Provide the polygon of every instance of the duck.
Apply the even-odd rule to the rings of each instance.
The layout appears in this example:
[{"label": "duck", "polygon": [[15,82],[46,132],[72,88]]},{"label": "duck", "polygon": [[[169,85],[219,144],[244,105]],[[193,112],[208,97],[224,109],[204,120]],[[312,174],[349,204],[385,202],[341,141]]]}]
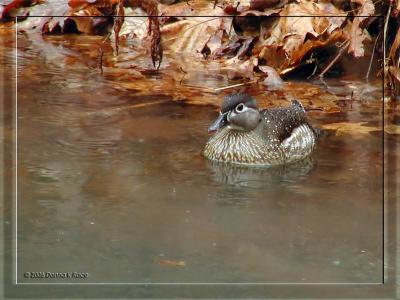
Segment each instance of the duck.
[{"label": "duck", "polygon": [[318,134],[316,130],[308,122],[305,109],[298,100],[292,100],[289,106],[271,108],[263,110],[258,109],[257,101],[249,95],[244,93],[234,93],[223,98],[219,115],[209,127],[207,132],[214,133],[207,142],[203,150],[203,155],[213,161],[237,164],[263,166],[284,165],[299,161],[309,157],[314,150]]}]

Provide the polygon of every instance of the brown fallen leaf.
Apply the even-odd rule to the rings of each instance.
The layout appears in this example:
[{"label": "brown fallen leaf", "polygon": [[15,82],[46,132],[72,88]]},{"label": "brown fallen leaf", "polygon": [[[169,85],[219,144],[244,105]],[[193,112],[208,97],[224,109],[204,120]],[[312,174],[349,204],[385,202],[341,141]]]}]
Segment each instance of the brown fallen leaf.
[{"label": "brown fallen leaf", "polygon": [[125,17],[121,29],[119,33],[121,38],[122,35],[126,38],[131,38],[132,42],[135,39],[139,41],[146,37],[147,29],[147,24],[148,18],[146,17],[146,13],[142,8],[138,7],[133,8],[131,7],[124,7],[124,13]]},{"label": "brown fallen leaf", "polygon": [[26,31],[36,30],[44,34],[85,33],[95,35],[109,32],[113,23],[112,18],[106,17],[113,14],[113,8],[118,0],[82,0],[56,1],[34,0],[29,1],[21,0],[26,5],[30,3],[31,5],[26,12],[31,16],[25,20],[19,20],[18,29]]},{"label": "brown fallen leaf", "polygon": [[[395,64],[396,60],[396,53],[400,48],[400,28],[399,28],[393,41],[392,45],[391,45],[388,57],[391,59],[394,64]],[[399,4],[400,2],[400,0],[399,0]]]},{"label": "brown fallen leaf", "polygon": [[[336,136],[340,136],[348,134],[348,135],[361,136],[367,134],[371,132],[377,132],[382,131],[382,128],[375,126],[365,126],[366,122],[350,123],[342,122],[338,122],[340,123],[335,123],[322,125],[322,128],[326,130],[336,130]],[[384,130],[386,133],[391,134],[400,135],[400,125],[389,124],[391,125],[385,125]]]},{"label": "brown fallen leaf", "polygon": [[258,66],[258,67],[263,73],[267,75],[268,76],[264,79],[263,84],[267,86],[269,88],[278,89],[282,86],[284,82],[283,81],[275,69],[271,67],[267,66]]},{"label": "brown fallen leaf", "polygon": [[167,259],[158,259],[156,260],[159,265],[174,266],[183,267],[187,266],[186,265],[185,261],[181,260]]},{"label": "brown fallen leaf", "polygon": [[215,57],[216,53],[220,51],[223,40],[224,34],[223,30],[218,30],[212,35],[211,35],[205,46],[202,51],[202,54],[206,56],[212,55],[211,56],[211,57]]},{"label": "brown fallen leaf", "polygon": [[389,68],[389,72],[395,80],[399,83],[400,83],[400,69],[393,66],[390,66]]},{"label": "brown fallen leaf", "polygon": [[260,40],[255,46],[255,51],[259,53],[259,57],[264,59],[269,66],[277,68],[280,71],[299,62],[304,56],[312,50],[320,47],[326,42],[333,43],[341,40],[341,35],[334,32],[341,31],[341,26],[344,22],[346,13],[328,2],[299,1],[294,3],[287,4],[280,13],[280,16],[291,16],[289,17],[281,17],[274,23],[269,22],[261,24],[261,29]]},{"label": "brown fallen leaf", "polygon": [[184,52],[201,57],[203,52],[206,56],[211,55],[217,52],[229,30],[231,23],[229,18],[221,18],[215,17],[225,15],[223,9],[219,7],[213,7],[213,3],[208,1],[195,0],[193,1],[181,2],[161,8],[161,16],[180,16],[174,18],[175,22],[166,24],[161,27],[161,32],[163,39],[162,45],[175,52]]},{"label": "brown fallen leaf", "polygon": [[250,3],[250,7],[248,7],[252,10],[260,10],[262,11],[268,8],[271,8],[276,7],[283,4],[283,3],[287,1],[275,0],[251,0]]},{"label": "brown fallen leaf", "polygon": [[168,48],[175,52],[185,52],[200,55],[210,37],[205,34],[209,25],[205,23],[201,24],[200,21],[190,20],[183,20],[178,22],[166,25],[160,30],[164,38],[163,44]]},{"label": "brown fallen leaf", "polygon": [[266,108],[268,107],[287,106],[289,100],[299,100],[307,111],[322,111],[325,113],[337,113],[341,111],[340,107],[336,103],[338,99],[335,95],[324,90],[309,83],[302,83],[300,84],[292,82],[284,82],[284,89],[280,90],[279,89],[275,90],[268,89],[266,95],[258,98],[265,99],[260,103],[260,107]]},{"label": "brown fallen leaf", "polygon": [[83,33],[92,34],[100,34],[107,33],[112,25],[112,19],[106,17],[103,11],[96,6],[92,5],[85,8],[76,12],[73,12],[71,18],[76,24],[78,31]]},{"label": "brown fallen leaf", "polygon": [[363,42],[370,37],[364,28],[363,23],[369,16],[373,15],[375,11],[375,7],[372,0],[352,0],[352,2],[360,6],[358,12],[352,22],[347,25],[344,32],[347,32],[350,42],[348,50],[348,53],[353,54],[354,57],[360,57],[364,56],[364,47]]},{"label": "brown fallen leaf", "polygon": [[395,67],[396,66],[389,66],[388,71],[389,78],[392,83],[392,89],[393,97],[396,98],[396,94],[398,98],[399,97],[400,91],[400,69]]},{"label": "brown fallen leaf", "polygon": [[235,56],[238,50],[241,46],[241,42],[244,40],[236,36],[223,45],[222,44],[220,48],[215,49],[214,54],[210,57],[213,58],[219,58],[223,57],[230,58]]},{"label": "brown fallen leaf", "polygon": [[251,53],[252,47],[253,47],[256,40],[256,38],[250,37],[251,38],[246,38],[243,42],[241,47],[239,49],[237,55],[239,59],[243,59],[246,55],[251,55]]},{"label": "brown fallen leaf", "polygon": [[99,8],[105,8],[109,9],[112,5],[117,5],[119,0],[68,0],[68,6],[75,10],[78,10],[94,5]]},{"label": "brown fallen leaf", "polygon": [[[29,13],[30,17],[25,19],[24,21],[18,23],[18,30],[23,31],[36,31],[43,32],[47,30],[49,31],[51,30],[60,32],[65,29],[67,31],[72,31],[72,28],[70,28],[68,22],[65,25],[63,17],[56,18],[50,16],[62,16],[66,14],[69,9],[66,3],[58,1],[51,2],[47,1],[39,4],[29,7]],[[63,26],[60,26],[61,22]]]},{"label": "brown fallen leaf", "polygon": [[292,57],[292,61],[291,65],[299,66],[298,65],[298,64],[303,58],[304,57],[314,49],[321,48],[326,48],[334,45],[338,42],[345,42],[346,36],[343,32],[342,30],[337,30],[330,34],[329,34],[327,38],[323,40],[307,40],[302,46],[299,50],[298,52],[294,53]]},{"label": "brown fallen leaf", "polygon": [[0,21],[3,21],[13,17],[17,15],[16,12],[19,9],[24,7],[28,7],[32,5],[34,5],[40,2],[39,0],[4,0],[6,1],[2,1],[0,8]]},{"label": "brown fallen leaf", "polygon": [[335,130],[336,132],[336,136],[348,135],[352,135],[356,137],[360,137],[371,132],[378,131],[382,130],[381,129],[375,126],[376,127],[371,127],[365,126],[366,122],[351,123],[347,122],[340,122],[338,123],[325,124],[321,127],[326,130]]},{"label": "brown fallen leaf", "polygon": [[240,60],[237,56],[236,57],[229,59],[225,61],[224,62],[225,67],[221,68],[221,70],[223,70],[227,71],[227,74],[229,79],[233,79],[244,78],[253,79],[254,75],[254,67],[258,65],[258,59],[254,57],[251,58],[245,61]]},{"label": "brown fallen leaf", "polygon": [[68,0],[68,6],[70,6],[72,8],[77,10],[80,9],[87,7],[88,5],[93,3],[97,1],[93,0],[91,1],[86,0]]},{"label": "brown fallen leaf", "polygon": [[227,14],[231,14],[233,7],[235,13],[244,13],[250,11],[264,13],[268,14],[268,10],[269,11],[283,6],[290,1],[286,0],[243,0],[239,1],[233,0],[225,1],[225,8],[227,8]]},{"label": "brown fallen leaf", "polygon": [[277,16],[283,10],[280,8],[276,8],[274,9],[269,9],[265,11],[251,10],[247,10],[240,13],[239,17],[250,16],[250,17],[259,16]]},{"label": "brown fallen leaf", "polygon": [[385,125],[385,132],[389,134],[393,134],[400,135],[400,126],[398,125],[391,124],[389,125]]},{"label": "brown fallen leaf", "polygon": [[397,0],[396,3],[397,3],[394,10],[393,11],[393,16],[396,17],[399,15],[400,11],[400,0]]}]

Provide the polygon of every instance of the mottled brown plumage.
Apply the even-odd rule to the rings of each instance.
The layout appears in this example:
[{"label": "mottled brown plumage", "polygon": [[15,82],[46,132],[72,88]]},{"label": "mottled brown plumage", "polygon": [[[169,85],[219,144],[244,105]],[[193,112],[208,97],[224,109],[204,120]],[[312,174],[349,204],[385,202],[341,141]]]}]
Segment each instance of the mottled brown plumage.
[{"label": "mottled brown plumage", "polygon": [[308,122],[306,117],[304,107],[297,101],[292,101],[291,106],[287,107],[275,108],[259,111],[256,104],[255,100],[249,96],[244,94],[235,94],[226,97],[222,103],[220,115],[214,123],[210,126],[210,130],[217,130],[216,134],[209,139],[203,151],[204,155],[211,160],[236,163],[240,164],[261,165],[277,165],[289,163],[300,160],[310,155],[314,147],[316,138],[315,132]]}]

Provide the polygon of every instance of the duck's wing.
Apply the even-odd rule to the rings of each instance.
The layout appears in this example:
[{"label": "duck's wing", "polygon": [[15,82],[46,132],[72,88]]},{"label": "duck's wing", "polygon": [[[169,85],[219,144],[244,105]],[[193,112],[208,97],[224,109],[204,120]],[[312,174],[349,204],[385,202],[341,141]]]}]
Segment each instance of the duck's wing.
[{"label": "duck's wing", "polygon": [[289,137],[288,137],[281,142],[281,146],[284,151],[287,161],[293,161],[301,159],[309,155],[312,151],[314,147],[315,143],[316,136],[312,128],[307,124],[302,124],[294,129]]},{"label": "duck's wing", "polygon": [[290,107],[282,108],[274,108],[263,111],[263,114],[266,120],[269,133],[270,134],[278,139],[283,152],[288,160],[295,160],[303,158],[311,153],[315,144],[316,132],[308,122],[306,116],[303,106],[297,101],[292,101],[292,105]]},{"label": "duck's wing", "polygon": [[304,108],[298,101],[293,100],[291,106],[287,107],[273,108],[262,111],[263,116],[267,125],[266,127],[269,132],[281,142],[290,137],[295,129],[305,124],[311,127],[308,122],[306,117]]}]

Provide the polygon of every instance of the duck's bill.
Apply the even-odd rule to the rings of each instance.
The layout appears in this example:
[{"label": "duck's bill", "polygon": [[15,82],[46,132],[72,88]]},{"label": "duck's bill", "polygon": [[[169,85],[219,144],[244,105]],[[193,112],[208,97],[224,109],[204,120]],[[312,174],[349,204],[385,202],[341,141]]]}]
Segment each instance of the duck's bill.
[{"label": "duck's bill", "polygon": [[208,131],[208,132],[212,132],[217,130],[227,125],[227,117],[226,119],[227,113],[223,113],[225,114],[220,114],[216,120],[209,126]]}]

